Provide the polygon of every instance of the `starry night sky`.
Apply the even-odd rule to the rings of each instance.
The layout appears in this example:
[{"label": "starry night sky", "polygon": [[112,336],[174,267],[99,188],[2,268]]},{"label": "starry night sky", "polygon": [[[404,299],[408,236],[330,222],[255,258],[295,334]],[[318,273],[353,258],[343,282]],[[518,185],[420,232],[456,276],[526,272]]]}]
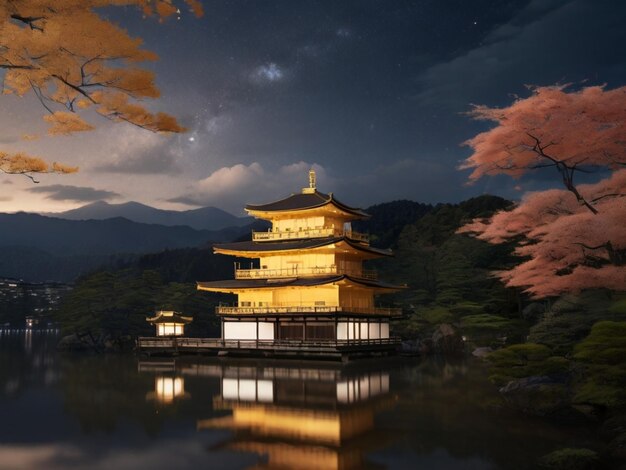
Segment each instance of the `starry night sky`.
[{"label": "starry night sky", "polygon": [[[1,142],[4,150],[18,149],[82,167],[79,175],[43,175],[38,186],[16,176],[0,179],[0,211],[36,211],[63,210],[100,199],[116,202],[134,200],[164,208],[184,209],[208,204],[239,214],[244,203],[263,203],[294,192],[307,184],[307,171],[312,165],[318,172],[318,189],[335,193],[344,202],[358,206],[404,198],[425,202],[453,202],[486,192],[516,199],[522,194],[508,178],[487,178],[468,188],[465,184],[467,174],[456,169],[460,161],[471,153],[459,144],[487,127],[485,123],[472,122],[464,114],[472,103],[499,106],[509,104],[515,95],[527,96],[525,84],[548,85],[557,83],[626,85],[626,3],[612,0],[543,0],[525,1],[464,0],[379,1],[205,0],[205,16],[199,20],[184,10],[180,18],[161,23],[143,19],[137,10],[112,9],[106,13],[159,54],[161,60],[153,65],[163,97],[150,106],[176,114],[190,132],[167,138],[135,128],[100,121],[97,131],[73,137],[46,138],[31,142],[18,141],[25,128],[44,131],[41,107],[31,98],[2,97],[0,104]],[[522,179],[521,192],[546,187],[550,182],[544,173]]]}]

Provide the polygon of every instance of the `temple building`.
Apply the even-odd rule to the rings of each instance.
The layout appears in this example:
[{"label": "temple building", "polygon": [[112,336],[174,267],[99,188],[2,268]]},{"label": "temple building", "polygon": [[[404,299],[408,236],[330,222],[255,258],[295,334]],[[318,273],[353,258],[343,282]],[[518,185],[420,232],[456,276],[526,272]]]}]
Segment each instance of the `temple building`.
[{"label": "temple building", "polygon": [[263,232],[253,232],[251,241],[214,245],[215,253],[251,259],[250,266],[235,263],[234,279],[210,282],[198,282],[198,290],[235,294],[238,298],[235,305],[217,307],[217,314],[222,318],[222,340],[252,340],[258,342],[286,343],[296,341],[320,344],[326,342],[367,345],[392,343],[389,333],[389,320],[400,313],[400,309],[377,307],[375,303],[375,295],[389,293],[403,288],[380,281],[376,272],[363,268],[363,262],[370,259],[392,256],[392,251],[371,247],[368,236],[351,229],[351,222],[369,218],[365,211],[342,204],[332,193],[327,194],[317,191],[315,173],[312,169],[309,173],[309,185],[299,193],[269,204],[245,206],[245,210],[253,217],[271,222],[271,228]]},{"label": "temple building", "polygon": [[178,312],[172,311],[157,311],[154,317],[147,317],[146,321],[156,326],[156,332],[157,336],[182,336],[184,333],[184,329],[185,325],[191,322],[194,318],[190,317],[184,316]]}]

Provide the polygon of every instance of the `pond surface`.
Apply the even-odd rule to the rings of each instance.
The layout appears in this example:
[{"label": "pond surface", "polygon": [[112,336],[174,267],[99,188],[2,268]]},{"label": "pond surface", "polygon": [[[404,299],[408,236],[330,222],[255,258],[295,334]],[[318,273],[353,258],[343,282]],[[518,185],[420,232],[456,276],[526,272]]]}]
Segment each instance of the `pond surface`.
[{"label": "pond surface", "polygon": [[0,468],[91,469],[256,469],[267,468],[302,469],[501,469],[534,468],[537,458],[561,447],[597,447],[593,430],[571,425],[561,425],[517,414],[500,406],[498,393],[488,382],[483,364],[471,360],[453,363],[431,359],[382,359],[343,365],[330,363],[259,361],[189,357],[183,358],[142,359],[131,355],[62,355],[55,353],[56,336],[34,331],[0,335]]}]

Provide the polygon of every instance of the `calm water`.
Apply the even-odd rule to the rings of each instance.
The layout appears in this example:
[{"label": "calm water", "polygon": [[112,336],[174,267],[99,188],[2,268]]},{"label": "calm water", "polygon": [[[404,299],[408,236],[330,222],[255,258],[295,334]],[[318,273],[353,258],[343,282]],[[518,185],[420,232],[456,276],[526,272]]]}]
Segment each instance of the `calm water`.
[{"label": "calm water", "polygon": [[68,356],[54,353],[56,337],[37,333],[0,334],[0,468],[140,469],[207,468],[218,469],[259,468],[310,469],[318,468],[427,469],[462,469],[533,468],[538,457],[564,446],[596,447],[592,430],[546,423],[501,409],[496,391],[487,383],[482,365],[477,362],[446,363],[434,360],[380,360],[347,366],[329,364],[264,361],[253,362],[196,358],[144,360],[131,356]]}]

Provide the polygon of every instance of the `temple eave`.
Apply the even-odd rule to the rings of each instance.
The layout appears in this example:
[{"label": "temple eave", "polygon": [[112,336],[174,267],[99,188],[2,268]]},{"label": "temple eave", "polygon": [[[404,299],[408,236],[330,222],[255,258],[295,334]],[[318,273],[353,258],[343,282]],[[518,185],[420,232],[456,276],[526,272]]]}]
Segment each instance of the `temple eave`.
[{"label": "temple eave", "polygon": [[359,219],[366,219],[371,216],[360,209],[348,206],[335,199],[332,193],[328,194],[321,193],[316,190],[297,194],[293,194],[283,199],[268,204],[252,205],[245,206],[245,210],[252,216],[266,220],[270,220],[299,213],[309,214],[315,212],[339,213],[350,217],[354,220]]},{"label": "temple eave", "polygon": [[329,238],[291,241],[273,242],[256,242],[250,241],[216,245],[213,248],[215,253],[248,258],[257,258],[274,254],[289,252],[290,253],[300,253],[327,250],[337,250],[340,252],[362,255],[363,259],[394,256],[391,251],[372,247],[349,240],[344,237],[327,237]]},{"label": "temple eave", "polygon": [[146,317],[146,321],[154,324],[165,323],[187,324],[193,321],[193,317],[184,316],[177,312],[159,312],[153,317]]},{"label": "temple eave", "polygon": [[406,288],[406,286],[401,286],[363,279],[356,278],[343,274],[342,275],[318,277],[300,277],[273,279],[258,279],[226,280],[203,282],[197,282],[197,289],[201,290],[217,292],[235,293],[239,291],[263,289],[282,287],[311,287],[329,285],[339,285],[346,286],[363,287],[382,292],[395,292]]}]

